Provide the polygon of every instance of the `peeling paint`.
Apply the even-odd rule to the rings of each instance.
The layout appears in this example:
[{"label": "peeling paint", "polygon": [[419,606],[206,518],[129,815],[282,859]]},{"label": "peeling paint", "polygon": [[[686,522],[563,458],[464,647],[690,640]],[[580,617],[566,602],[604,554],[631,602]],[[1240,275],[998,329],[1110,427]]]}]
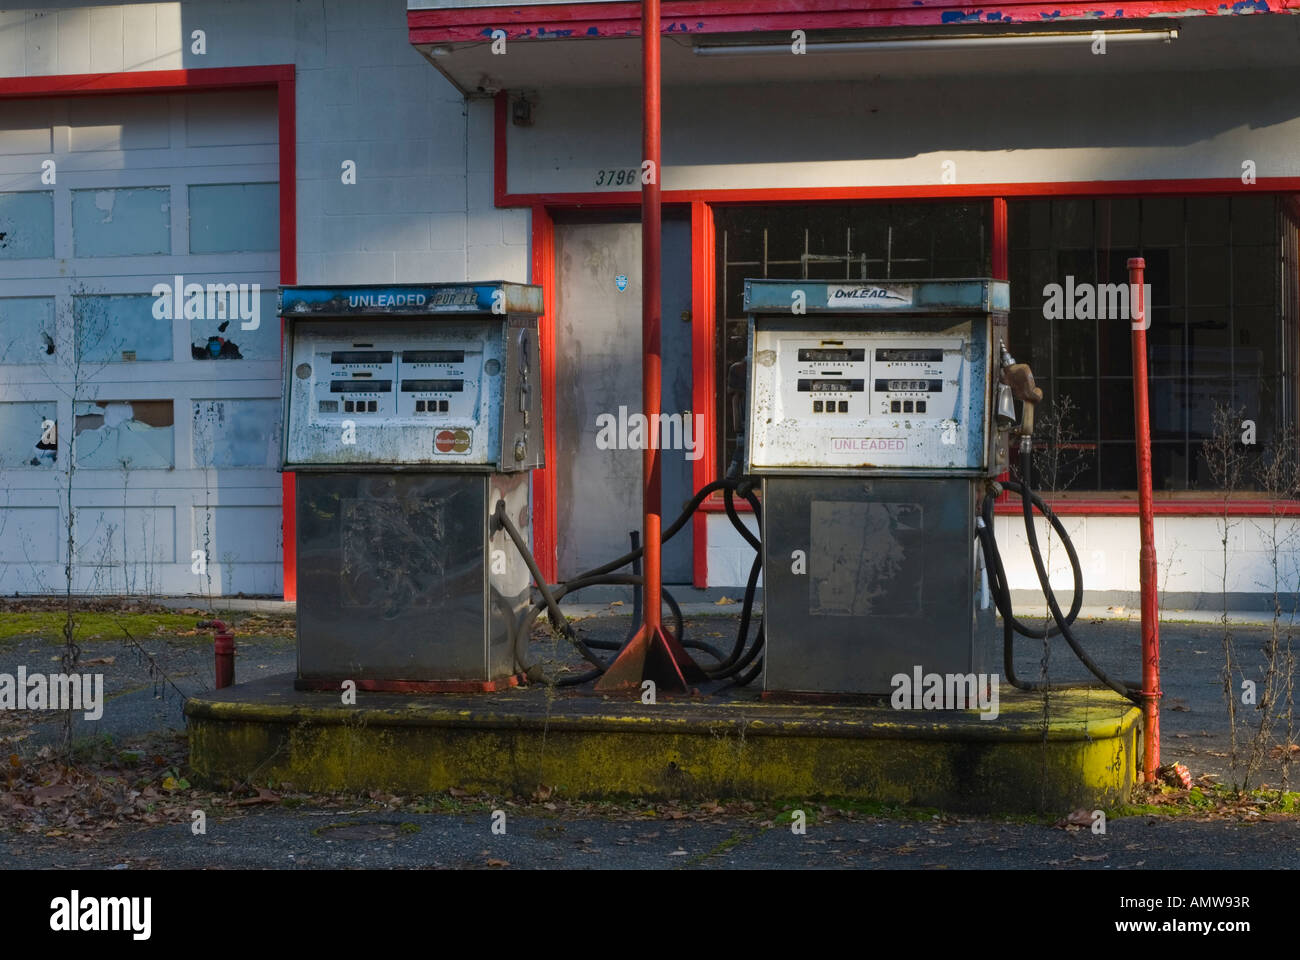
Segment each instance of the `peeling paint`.
[{"label": "peeling paint", "polygon": [[101,190],[94,193],[94,205],[97,210],[101,211],[104,215],[100,221],[104,223],[111,223],[113,218],[113,210],[115,205],[116,195],[115,191],[111,190]]},{"label": "peeling paint", "polygon": [[218,325],[217,334],[210,335],[205,342],[191,344],[192,359],[197,360],[228,359],[243,359],[242,355],[236,343],[220,335],[228,330],[230,321],[228,320]]},{"label": "peeling paint", "polygon": [[196,465],[215,468],[266,467],[274,465],[278,461],[280,427],[279,423],[280,403],[276,398],[246,399],[195,400],[192,407],[194,456]]}]

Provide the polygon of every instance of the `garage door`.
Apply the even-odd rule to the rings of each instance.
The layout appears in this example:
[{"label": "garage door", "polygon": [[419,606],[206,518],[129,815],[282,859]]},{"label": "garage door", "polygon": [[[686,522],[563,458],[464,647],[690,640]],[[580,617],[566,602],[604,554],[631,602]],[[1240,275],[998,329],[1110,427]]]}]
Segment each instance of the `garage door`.
[{"label": "garage door", "polygon": [[144,96],[98,96],[6,102],[0,116],[0,593],[61,592],[67,583],[69,491],[72,509],[71,577],[74,592],[149,594],[280,594],[282,541],[278,457],[279,384],[277,131],[275,93],[262,91]]}]

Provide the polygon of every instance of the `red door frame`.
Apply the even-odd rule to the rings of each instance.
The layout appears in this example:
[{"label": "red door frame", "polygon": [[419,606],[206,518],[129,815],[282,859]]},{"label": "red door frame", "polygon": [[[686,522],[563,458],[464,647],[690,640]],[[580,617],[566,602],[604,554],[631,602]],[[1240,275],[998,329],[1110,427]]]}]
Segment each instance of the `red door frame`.
[{"label": "red door frame", "polygon": [[[280,285],[296,283],[296,128],[295,67],[291,64],[260,66],[0,78],[0,100],[127,94],[162,94],[247,89],[273,89],[277,92],[278,141]],[[283,592],[285,600],[296,600],[296,544],[293,473],[282,474]]]},{"label": "red door frame", "polygon": [[[1008,279],[1007,198],[1244,194],[1253,192],[1300,193],[1300,177],[1266,177],[1249,186],[1232,176],[1219,179],[1050,182],[872,187],[824,187],[686,190],[664,190],[663,203],[689,204],[691,214],[693,411],[709,411],[705,418],[704,456],[693,465],[696,490],[717,476],[715,404],[716,400],[716,308],[713,206],[717,205],[801,203],[870,200],[987,199],[991,204],[991,271],[996,279]],[[615,208],[633,211],[640,207],[637,191],[510,194],[507,182],[508,91],[496,96],[494,143],[494,196],[497,207],[528,207],[532,210],[533,282],[543,284],[548,319],[543,337],[543,370],[551,369],[543,394],[547,413],[547,459],[553,464],[554,378],[547,352],[555,346],[550,320],[554,310],[554,210]],[[540,497],[534,523],[539,562],[547,576],[554,576],[557,532],[555,470],[546,470],[534,480]],[[1119,497],[1048,500],[1060,515],[1136,516],[1136,499]],[[1178,497],[1155,502],[1157,516],[1215,516],[1223,514],[1222,500]],[[721,509],[720,503],[706,502],[694,519],[694,578],[696,587],[707,586],[707,513]],[[1275,513],[1300,514],[1300,501],[1240,499],[1229,502],[1232,516],[1268,516]],[[1019,513],[1018,505],[1007,503],[998,507],[998,513]]]}]

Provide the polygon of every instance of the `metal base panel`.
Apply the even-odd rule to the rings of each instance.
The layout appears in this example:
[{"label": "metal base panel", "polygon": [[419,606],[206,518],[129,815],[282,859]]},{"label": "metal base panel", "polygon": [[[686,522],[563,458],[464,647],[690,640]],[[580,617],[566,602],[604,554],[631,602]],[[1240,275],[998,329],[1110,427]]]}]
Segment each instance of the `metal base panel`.
[{"label": "metal base panel", "polygon": [[357,473],[298,474],[297,478],[298,624],[298,680],[308,686],[354,680],[361,689],[412,681],[484,684],[512,676],[514,623],[527,600],[529,579],[525,564],[503,530],[492,530],[491,515],[498,500],[505,499],[510,517],[521,529],[528,529],[528,473],[508,475],[445,473]]},{"label": "metal base panel", "polygon": [[766,691],[886,695],[892,693],[891,677],[901,673],[988,673],[999,661],[995,611],[975,537],[977,498],[982,494],[983,480],[922,478],[804,477],[763,480],[763,525],[766,647],[764,687]]}]

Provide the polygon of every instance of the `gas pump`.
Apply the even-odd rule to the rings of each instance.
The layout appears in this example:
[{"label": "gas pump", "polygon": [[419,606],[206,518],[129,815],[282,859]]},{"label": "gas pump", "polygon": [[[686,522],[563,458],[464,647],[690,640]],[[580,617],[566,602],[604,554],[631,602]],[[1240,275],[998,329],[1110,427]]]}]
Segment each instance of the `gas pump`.
[{"label": "gas pump", "polygon": [[496,282],[418,286],[287,287],[281,291],[280,312],[284,320],[284,392],[283,469],[295,473],[298,588],[298,689],[337,689],[344,680],[369,690],[490,690],[515,683],[515,625],[529,598],[529,570],[504,529],[503,517],[517,530],[528,530],[531,470],[543,466],[542,418],[537,325],[542,290],[535,286]]},{"label": "gas pump", "polygon": [[[1017,680],[1012,663],[1013,634],[1043,639],[1061,634],[1101,683],[1133,699],[1137,687],[1112,680],[1091,661],[1070,630],[1083,601],[1078,558],[1060,521],[1030,487],[1033,406],[1041,397],[1028,366],[1014,363],[1005,345],[1009,291],[1006,282],[976,279],[877,283],[748,280],[749,350],[745,372],[742,445],[727,476],[703,486],[661,535],[669,541],[711,495],[721,495],[728,520],[756,551],[731,649],[685,637],[685,623],[670,591],[662,590],[678,643],[706,654],[701,670],[715,692],[762,678],[765,692],[887,695],[898,673],[991,674],[997,665],[997,614],[1002,614],[1002,678],[1023,690],[1053,686]],[[299,611],[297,687],[335,690],[348,679],[369,690],[490,691],[526,678],[565,686],[600,677],[621,643],[583,639],[557,605],[563,597],[595,584],[641,585],[641,547],[557,585],[547,585],[528,545],[530,471],[543,465],[537,324],[542,295],[538,286],[492,283],[395,287],[290,287],[281,292],[285,356],[283,467],[295,474]],[[993,531],[993,501],[1004,489],[1021,495],[1029,545],[1055,623],[1039,630],[1016,619]],[[533,624],[543,612],[593,668],[587,672],[550,677],[526,651]],[[1073,604],[1062,612],[1048,582],[1031,520],[1037,508],[1064,544],[1076,577]],[[995,481],[1006,469],[1017,400],[1021,401],[1019,481]],[[737,497],[746,500],[761,526],[756,538],[735,509]],[[765,578],[763,613],[753,613],[760,572]]]},{"label": "gas pump", "polygon": [[745,309],[749,317],[749,367],[745,473],[761,478],[766,691],[865,694],[889,694],[891,676],[922,666],[927,672],[988,674],[997,660],[995,606],[975,536],[988,481],[1007,469],[1010,396],[998,377],[1009,303],[1008,284],[989,280],[950,280],[880,284],[750,280],[745,284]]}]

